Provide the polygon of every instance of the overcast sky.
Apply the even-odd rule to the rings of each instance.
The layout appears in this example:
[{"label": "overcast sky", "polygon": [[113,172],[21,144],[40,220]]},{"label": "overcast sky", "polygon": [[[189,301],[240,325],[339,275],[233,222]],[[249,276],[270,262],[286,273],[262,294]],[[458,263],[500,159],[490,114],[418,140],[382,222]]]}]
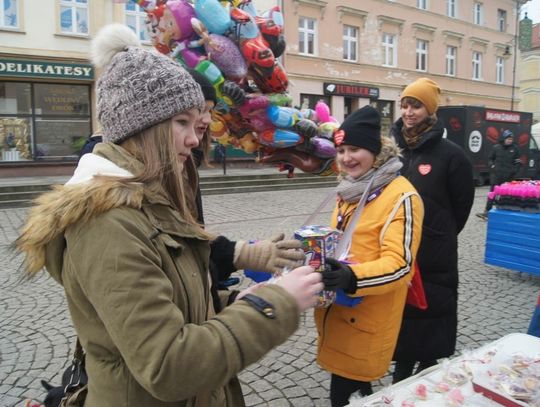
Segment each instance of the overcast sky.
[{"label": "overcast sky", "polygon": [[540,23],[540,0],[531,0],[523,6],[523,10],[521,11],[529,13],[527,17],[531,19],[533,23]]}]

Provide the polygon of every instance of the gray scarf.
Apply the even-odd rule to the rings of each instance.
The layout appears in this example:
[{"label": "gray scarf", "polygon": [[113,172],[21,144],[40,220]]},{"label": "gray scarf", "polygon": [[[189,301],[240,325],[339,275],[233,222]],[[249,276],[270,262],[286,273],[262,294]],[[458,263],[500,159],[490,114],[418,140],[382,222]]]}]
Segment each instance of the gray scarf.
[{"label": "gray scarf", "polygon": [[374,177],[374,180],[371,189],[373,191],[388,184],[398,176],[398,172],[402,166],[402,164],[398,157],[392,157],[378,168],[373,168],[359,178],[355,179],[348,175],[344,176],[337,188],[337,193],[340,198],[349,203],[354,203],[359,201],[367,186],[371,178]]}]

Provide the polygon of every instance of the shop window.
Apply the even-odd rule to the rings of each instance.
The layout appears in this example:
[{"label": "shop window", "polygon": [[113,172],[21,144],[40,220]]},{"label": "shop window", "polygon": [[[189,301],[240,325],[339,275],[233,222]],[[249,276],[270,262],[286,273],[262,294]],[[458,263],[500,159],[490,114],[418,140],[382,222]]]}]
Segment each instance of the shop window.
[{"label": "shop window", "polygon": [[89,31],[88,22],[88,4],[89,0],[60,0],[60,31],[65,34],[88,35]]},{"label": "shop window", "polygon": [[0,82],[0,115],[11,115],[26,114],[28,115],[32,113],[31,98],[31,87],[29,83],[9,82]]},{"label": "shop window", "polygon": [[80,85],[10,82],[0,82],[0,147],[2,161],[45,160],[57,161],[62,160],[75,160],[84,141],[91,132],[90,87],[86,85]]},{"label": "shop window", "polygon": [[147,13],[139,6],[133,2],[129,2],[125,4],[125,24],[136,33],[140,41],[145,42],[149,42],[149,40],[145,22]]},{"label": "shop window", "polygon": [[326,96],[321,95],[307,94],[300,94],[300,99],[301,109],[314,109],[317,103],[317,102],[322,101],[328,105],[328,106],[332,106],[330,104],[330,98]]},{"label": "shop window", "polygon": [[0,117],[0,149],[1,161],[17,161],[32,160],[33,156],[32,149],[32,143],[31,118],[4,117]]},{"label": "shop window", "polygon": [[15,29],[20,28],[19,15],[19,0],[0,0],[0,28]]},{"label": "shop window", "polygon": [[90,113],[90,105],[89,90],[88,86],[56,84],[34,84],[34,103],[36,115],[61,115],[88,116]]},{"label": "shop window", "polygon": [[35,158],[40,161],[49,160],[59,161],[60,160],[73,160],[78,158],[78,154],[81,147],[81,141],[85,139],[91,133],[90,120],[64,119],[59,119],[40,117],[36,117],[35,124],[35,136],[36,149]]},{"label": "shop window", "polygon": [[377,100],[370,103],[370,105],[376,109],[379,113],[381,117],[381,135],[389,136],[394,120],[394,101]]}]

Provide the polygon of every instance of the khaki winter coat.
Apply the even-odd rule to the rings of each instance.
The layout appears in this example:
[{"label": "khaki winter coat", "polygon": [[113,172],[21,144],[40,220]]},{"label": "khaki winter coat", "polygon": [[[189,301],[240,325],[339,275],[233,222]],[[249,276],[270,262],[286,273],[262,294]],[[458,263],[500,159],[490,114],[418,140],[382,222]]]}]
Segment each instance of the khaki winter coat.
[{"label": "khaki winter coat", "polygon": [[[200,230],[186,223],[156,186],[147,187],[124,180],[116,181],[104,178],[81,184],[63,186],[42,196],[32,212],[17,245],[27,254],[27,266],[36,272],[45,261],[47,272],[64,287],[70,312],[76,331],[87,354],[86,365],[89,378],[88,407],[219,406],[244,406],[242,394],[236,374],[285,340],[298,326],[298,311],[295,300],[279,286],[270,285],[257,290],[256,294],[275,306],[276,319],[270,319],[244,301],[236,302],[215,316],[210,298],[208,270],[209,244]],[[96,153],[135,174],[141,166],[124,149],[113,145],[100,145]]]}]

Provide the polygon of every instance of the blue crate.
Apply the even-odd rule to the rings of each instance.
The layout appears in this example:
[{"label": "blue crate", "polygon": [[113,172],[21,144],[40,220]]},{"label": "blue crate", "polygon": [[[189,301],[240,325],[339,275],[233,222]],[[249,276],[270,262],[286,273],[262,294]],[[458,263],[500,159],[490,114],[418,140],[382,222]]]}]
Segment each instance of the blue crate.
[{"label": "blue crate", "polygon": [[497,209],[492,209],[488,215],[487,234],[485,252],[485,263],[503,267],[517,271],[540,275],[540,214]]}]

